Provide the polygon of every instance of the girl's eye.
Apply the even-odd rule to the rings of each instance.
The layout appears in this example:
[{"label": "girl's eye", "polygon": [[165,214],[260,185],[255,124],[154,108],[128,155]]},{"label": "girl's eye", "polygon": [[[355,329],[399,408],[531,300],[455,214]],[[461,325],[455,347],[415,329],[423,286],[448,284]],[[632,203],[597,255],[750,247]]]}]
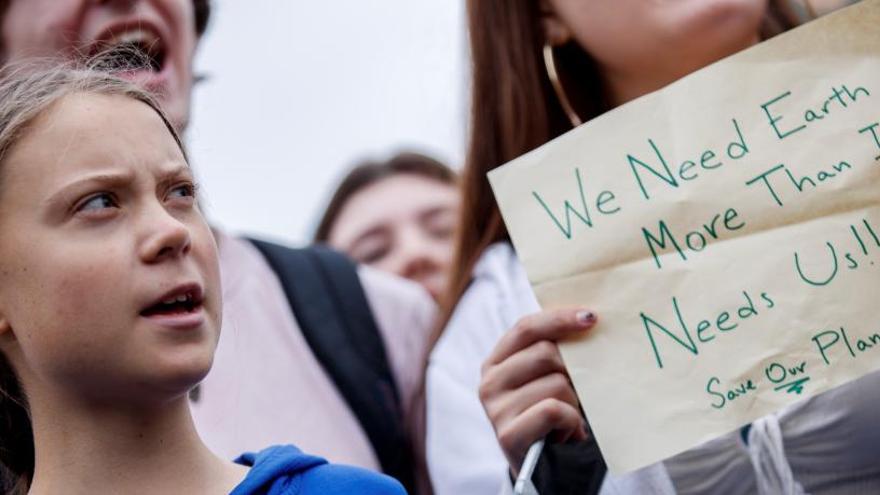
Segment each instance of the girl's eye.
[{"label": "girl's eye", "polygon": [[375,263],[379,262],[387,256],[390,251],[390,240],[387,235],[380,235],[374,234],[356,242],[349,254],[356,260],[362,263],[367,264]]},{"label": "girl's eye", "polygon": [[82,203],[76,210],[78,212],[94,212],[109,208],[114,208],[118,206],[114,197],[108,193],[100,193],[91,197]]},{"label": "girl's eye", "polygon": [[187,183],[185,184],[181,184],[170,189],[169,193],[168,195],[170,199],[185,198],[194,198],[196,193],[196,186],[193,184]]},{"label": "girl's eye", "polygon": [[454,227],[451,225],[434,225],[428,227],[427,231],[432,238],[439,240],[446,240],[451,239],[454,233]]},{"label": "girl's eye", "polygon": [[358,256],[354,256],[357,260],[365,264],[377,263],[383,259],[388,253],[388,249],[384,246],[377,249],[373,249],[362,253]]}]

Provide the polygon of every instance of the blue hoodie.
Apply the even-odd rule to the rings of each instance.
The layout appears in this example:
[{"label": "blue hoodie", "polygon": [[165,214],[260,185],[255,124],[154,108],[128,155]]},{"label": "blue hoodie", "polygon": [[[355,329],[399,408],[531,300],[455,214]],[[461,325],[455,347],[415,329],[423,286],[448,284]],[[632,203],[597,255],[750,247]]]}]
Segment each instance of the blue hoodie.
[{"label": "blue hoodie", "polygon": [[381,474],[355,467],[329,464],[325,459],[305,454],[297,448],[289,445],[266,448],[258,453],[246,453],[237,458],[235,462],[252,468],[244,479],[229,495],[354,495],[406,495],[406,491],[396,480]]}]

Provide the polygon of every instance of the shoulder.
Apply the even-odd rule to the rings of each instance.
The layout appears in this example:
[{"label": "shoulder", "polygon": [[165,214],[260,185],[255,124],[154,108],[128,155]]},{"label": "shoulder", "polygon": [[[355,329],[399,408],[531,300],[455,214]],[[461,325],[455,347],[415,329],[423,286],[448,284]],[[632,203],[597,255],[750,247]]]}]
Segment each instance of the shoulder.
[{"label": "shoulder", "polygon": [[265,259],[253,244],[244,238],[234,237],[218,229],[213,230],[218,249],[218,257],[224,288],[224,299],[237,292],[243,283],[247,283],[264,280],[265,276],[274,277],[274,274]]},{"label": "shoulder", "polygon": [[404,328],[409,330],[426,328],[431,325],[436,314],[436,307],[432,299],[422,287],[413,282],[378,270],[361,264],[358,268],[358,274],[368,302],[380,328],[384,331],[400,331]]},{"label": "shoulder", "polygon": [[507,243],[499,243],[491,246],[484,252],[474,269],[472,282],[456,306],[454,312],[429,356],[427,372],[427,391],[429,403],[437,403],[437,399],[444,400],[450,396],[475,397],[479,382],[481,365],[489,355],[503,334],[513,327],[518,319],[539,309],[523,269],[520,265],[512,248]]},{"label": "shoulder", "polygon": [[456,307],[453,318],[477,307],[486,307],[487,302],[497,303],[500,311],[517,319],[523,315],[537,310],[538,306],[525,271],[510,244],[501,241],[488,247],[475,265],[472,282]]},{"label": "shoulder", "polygon": [[330,495],[356,493],[371,495],[405,495],[405,491],[398,482],[386,476],[365,469],[348,466],[329,464],[325,459],[303,453],[298,448],[288,445],[270,447],[256,453],[245,453],[234,462],[250,467],[250,471],[243,481],[229,495],[254,495],[258,494],[275,495],[299,494],[306,495],[315,494]]},{"label": "shoulder", "polygon": [[339,495],[355,493],[365,495],[405,495],[406,492],[400,483],[388,476],[361,468],[351,466],[332,464],[325,464],[308,472],[303,479],[302,491],[303,495],[314,494]]},{"label": "shoulder", "polygon": [[[415,326],[429,326],[435,316],[436,310],[432,299],[419,285],[365,266],[356,266],[356,273],[370,308],[381,330],[399,328],[398,322],[406,322],[409,329]],[[225,285],[237,286],[241,280],[253,278],[254,272],[276,276],[265,257],[249,239],[233,237],[218,230],[214,230],[218,245],[221,269]],[[288,248],[290,252],[306,253],[312,248]],[[276,247],[282,249],[286,247],[277,243]]]},{"label": "shoulder", "polygon": [[418,284],[366,266],[359,266],[358,271],[362,285],[385,347],[390,366],[401,394],[402,404],[406,412],[410,409],[414,395],[419,384],[429,337],[433,328],[436,315],[436,306],[426,291]]},{"label": "shoulder", "polygon": [[538,311],[539,307],[525,273],[510,245],[506,243],[496,243],[486,249],[474,269],[472,282],[458,303],[432,355],[432,361],[436,358],[443,359],[445,354],[460,355],[463,350],[472,349],[482,354],[487,354],[503,333],[507,331],[522,316]]}]

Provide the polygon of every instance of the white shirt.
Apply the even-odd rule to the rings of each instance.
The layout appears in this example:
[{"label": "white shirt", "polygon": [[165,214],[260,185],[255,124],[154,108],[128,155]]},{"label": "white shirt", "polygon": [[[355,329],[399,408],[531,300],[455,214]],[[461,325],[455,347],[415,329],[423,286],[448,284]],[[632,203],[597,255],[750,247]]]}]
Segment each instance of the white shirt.
[{"label": "white shirt", "polygon": [[792,405],[756,421],[748,432],[748,444],[739,432],[729,434],[665,461],[666,466],[680,495],[720,493],[735,495],[795,495],[804,493],[818,495],[880,494],[880,429],[877,422],[880,417],[880,373],[875,372],[855,381]]},{"label": "white shirt", "polygon": [[[540,310],[526,276],[511,247],[504,242],[489,247],[481,257],[474,270],[473,281],[458,304],[450,321],[430,357],[427,374],[427,423],[426,428],[427,460],[436,495],[460,495],[510,493],[512,489],[508,473],[508,465],[478,396],[481,365],[492,351],[500,337],[523,316]],[[661,465],[654,465],[622,477],[607,476],[601,494],[674,494],[668,477]]]},{"label": "white shirt", "polygon": [[[247,241],[218,234],[224,304],[222,330],[212,369],[200,386],[199,400],[192,404],[193,415],[198,431],[208,446],[219,455],[230,459],[246,451],[254,451],[276,444],[293,443],[306,452],[324,457],[331,461],[378,470],[379,464],[366,435],[345,401],[310,349],[291,311],[278,278],[255,247]],[[433,302],[424,290],[414,283],[362,266],[358,271],[368,301],[384,341],[390,366],[397,383],[404,409],[409,410],[419,379],[427,339],[436,310]]]}]

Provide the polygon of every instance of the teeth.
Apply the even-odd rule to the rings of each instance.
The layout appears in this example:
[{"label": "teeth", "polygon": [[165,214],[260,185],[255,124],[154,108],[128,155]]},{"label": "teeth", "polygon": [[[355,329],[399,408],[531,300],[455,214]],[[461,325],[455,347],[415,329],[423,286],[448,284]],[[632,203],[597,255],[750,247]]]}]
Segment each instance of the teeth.
[{"label": "teeth", "polygon": [[183,294],[175,297],[171,297],[161,301],[162,304],[168,305],[190,301],[192,298],[191,294]]},{"label": "teeth", "polygon": [[142,43],[147,46],[150,46],[159,42],[160,41],[158,37],[150,31],[139,29],[132,29],[120,33],[116,33],[106,42],[111,45],[126,43]]}]

